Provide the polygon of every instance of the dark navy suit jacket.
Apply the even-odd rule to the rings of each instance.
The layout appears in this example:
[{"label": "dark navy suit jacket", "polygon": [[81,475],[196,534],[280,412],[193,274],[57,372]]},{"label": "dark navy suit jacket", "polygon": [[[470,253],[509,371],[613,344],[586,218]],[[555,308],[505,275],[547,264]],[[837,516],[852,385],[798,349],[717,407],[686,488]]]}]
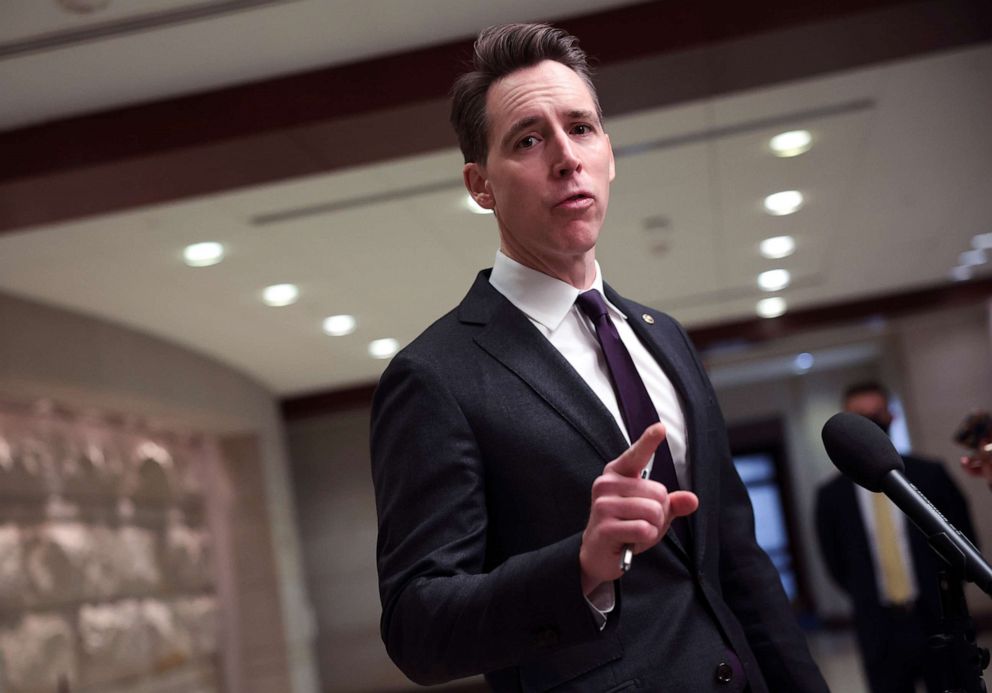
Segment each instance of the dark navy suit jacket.
[{"label": "dark navy suit jacket", "polygon": [[496,691],[675,691],[680,693],[739,690],[742,682],[720,683],[715,674],[729,646],[741,657],[753,693],[826,691],[770,561],[755,543],[752,507],[730,457],[723,420],[711,386],[684,331],[669,316],[628,301],[606,287],[607,297],[630,317],[630,325],[676,386],[686,416],[692,485],[701,505],[691,519],[694,540],[687,553],[670,534],[658,546],[636,557],[633,569],[616,583],[617,606],[599,631],[581,592],[578,556],[582,533],[589,514],[592,481],[628,446],[612,415],[571,366],[523,314],[492,287],[483,271],[459,307],[439,320],[390,362],[373,397],[372,468],[379,518],[378,565],[383,612],[380,629],[390,656],[413,681],[430,684],[483,672]]}]

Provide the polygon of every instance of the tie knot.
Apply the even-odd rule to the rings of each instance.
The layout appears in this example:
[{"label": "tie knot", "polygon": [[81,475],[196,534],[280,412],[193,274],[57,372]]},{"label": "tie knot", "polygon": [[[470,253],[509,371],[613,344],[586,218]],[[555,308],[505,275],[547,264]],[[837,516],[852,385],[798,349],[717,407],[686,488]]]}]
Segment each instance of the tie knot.
[{"label": "tie knot", "polygon": [[608,313],[607,305],[602,295],[597,290],[593,289],[579,294],[576,299],[576,303],[585,314],[594,322],[598,320]]}]

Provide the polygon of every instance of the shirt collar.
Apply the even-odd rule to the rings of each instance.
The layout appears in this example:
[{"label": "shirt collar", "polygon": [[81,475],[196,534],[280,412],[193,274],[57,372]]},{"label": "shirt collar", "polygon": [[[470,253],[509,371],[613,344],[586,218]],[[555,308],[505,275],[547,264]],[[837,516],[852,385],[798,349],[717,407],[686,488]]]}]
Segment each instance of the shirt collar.
[{"label": "shirt collar", "polygon": [[[530,318],[552,331],[556,330],[573,306],[580,291],[570,284],[523,265],[497,250],[496,256],[489,282],[514,305]],[[595,289],[605,296],[602,276],[599,264],[595,262],[595,277],[590,289]],[[614,316],[623,319],[627,318],[619,309],[607,300],[607,305]]]}]

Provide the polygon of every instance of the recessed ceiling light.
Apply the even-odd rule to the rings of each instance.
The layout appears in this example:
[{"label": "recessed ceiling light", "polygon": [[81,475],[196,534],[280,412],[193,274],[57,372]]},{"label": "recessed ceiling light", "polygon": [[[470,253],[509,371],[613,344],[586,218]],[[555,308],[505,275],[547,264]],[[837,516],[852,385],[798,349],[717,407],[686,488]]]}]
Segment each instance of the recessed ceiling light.
[{"label": "recessed ceiling light", "polygon": [[203,242],[189,245],[183,250],[183,257],[185,264],[191,267],[201,267],[210,266],[218,263],[224,258],[224,248],[222,244],[217,242]]},{"label": "recessed ceiling light", "polygon": [[760,288],[765,291],[777,291],[785,288],[790,284],[791,276],[788,270],[782,269],[774,269],[762,272],[758,275],[757,282]]},{"label": "recessed ceiling light", "polygon": [[794,130],[781,133],[771,138],[769,145],[773,153],[779,157],[793,157],[806,152],[811,148],[812,138],[809,130]]},{"label": "recessed ceiling light", "polygon": [[802,207],[804,200],[802,193],[796,190],[788,190],[771,194],[764,199],[764,207],[767,212],[772,215],[781,216],[791,214],[797,211]]},{"label": "recessed ceiling light", "polygon": [[972,267],[981,265],[986,263],[987,259],[984,250],[979,249],[962,252],[959,257],[959,264],[962,266]]},{"label": "recessed ceiling light", "polygon": [[780,297],[770,297],[758,301],[756,308],[757,314],[761,317],[768,318],[772,318],[780,316],[786,312],[786,303],[784,298]]},{"label": "recessed ceiling light", "polygon": [[282,284],[270,285],[263,290],[262,299],[265,304],[274,307],[280,307],[290,305],[297,301],[299,294],[299,289],[295,284]]},{"label": "recessed ceiling light", "polygon": [[795,241],[793,237],[788,235],[766,238],[760,243],[759,250],[763,257],[770,259],[780,259],[791,255],[795,250]]},{"label": "recessed ceiling light", "polygon": [[391,338],[383,338],[374,340],[368,344],[368,354],[374,358],[381,359],[390,358],[398,351],[398,340]]},{"label": "recessed ceiling light", "polygon": [[471,212],[477,214],[489,214],[493,211],[480,206],[470,194],[466,193],[463,204],[466,209]]},{"label": "recessed ceiling light", "polygon": [[327,317],[323,322],[323,331],[330,336],[343,336],[351,333],[355,331],[357,323],[356,318],[351,315],[342,314]]},{"label": "recessed ceiling light", "polygon": [[992,232],[987,232],[989,233],[978,234],[974,236],[971,243],[973,248],[977,250],[992,250]]},{"label": "recessed ceiling light", "polygon": [[967,266],[957,266],[952,269],[949,274],[950,278],[955,281],[965,281],[971,278],[973,274],[971,267]]},{"label": "recessed ceiling light", "polygon": [[806,372],[812,368],[815,360],[812,354],[804,352],[797,355],[794,360],[794,366],[796,371],[800,373]]}]

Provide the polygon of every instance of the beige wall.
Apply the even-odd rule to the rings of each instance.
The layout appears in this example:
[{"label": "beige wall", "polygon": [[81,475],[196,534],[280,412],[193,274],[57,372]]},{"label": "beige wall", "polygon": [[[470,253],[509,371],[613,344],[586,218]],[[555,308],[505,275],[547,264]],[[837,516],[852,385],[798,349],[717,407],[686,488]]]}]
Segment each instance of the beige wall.
[{"label": "beige wall", "polygon": [[264,388],[231,368],[178,346],[109,323],[5,295],[0,297],[0,397],[19,399],[51,398],[74,407],[91,407],[174,426],[183,426],[229,438],[252,437],[257,447],[259,465],[265,478],[264,511],[269,519],[278,591],[271,597],[279,602],[284,627],[272,632],[268,642],[256,642],[258,661],[266,661],[264,649],[280,648],[286,654],[271,666],[289,672],[277,688],[267,688],[268,693],[312,693],[318,689],[312,660],[310,611],[302,580],[297,537],[288,477],[283,428],[274,397]]},{"label": "beige wall", "polygon": [[[990,336],[990,313],[992,306],[990,302],[985,305],[920,314],[894,322],[893,327],[898,347],[897,354],[904,375],[906,408],[915,448],[923,454],[938,456],[946,462],[950,473],[966,495],[984,556],[988,559],[992,556],[992,495],[985,484],[966,475],[957,462],[963,450],[952,441],[952,435],[966,413],[974,409],[992,410],[992,340]],[[969,602],[973,614],[992,614],[992,601],[973,586],[969,586]]]},{"label": "beige wall", "polygon": [[[337,693],[364,693],[421,689],[408,681],[389,659],[379,633],[380,606],[375,555],[377,524],[369,457],[369,407],[351,409],[292,422],[287,426],[307,583],[319,629],[316,649],[321,681],[325,690]],[[460,688],[467,683],[463,681],[451,685]]]}]

